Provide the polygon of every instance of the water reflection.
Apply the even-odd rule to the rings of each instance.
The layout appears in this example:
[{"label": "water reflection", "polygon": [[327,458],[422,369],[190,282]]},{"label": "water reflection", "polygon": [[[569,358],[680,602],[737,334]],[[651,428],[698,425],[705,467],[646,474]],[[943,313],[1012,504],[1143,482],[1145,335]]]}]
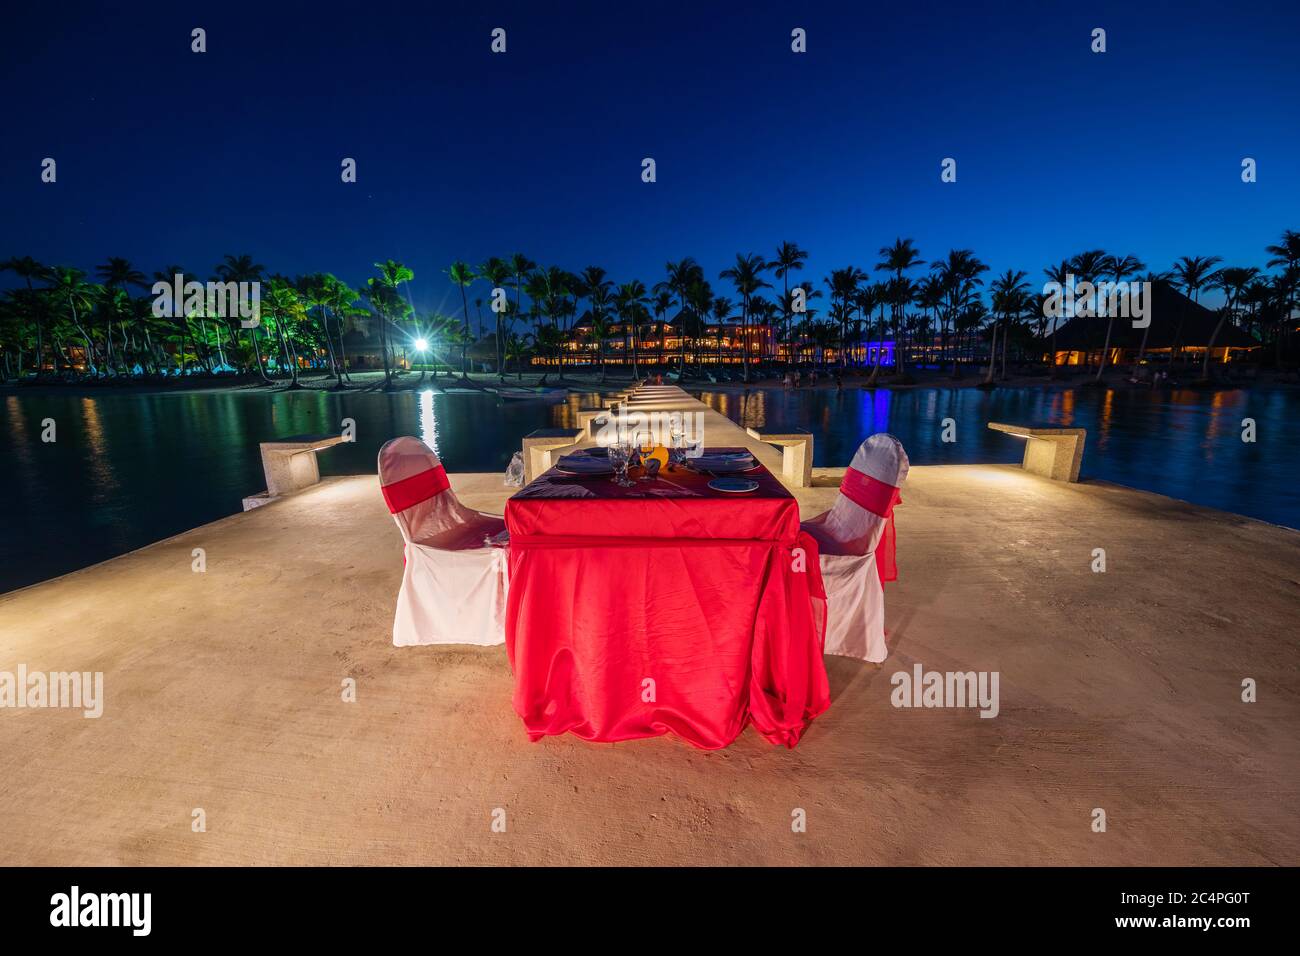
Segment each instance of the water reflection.
[{"label": "water reflection", "polygon": [[[339,393],[300,391],[275,394],[195,393],[181,395],[7,396],[0,436],[0,500],[5,511],[0,526],[0,592],[65,573],[239,511],[242,498],[265,488],[257,443],[300,434],[339,433],[344,417],[356,421],[356,442],[333,447],[319,455],[322,475],[374,473],[378,448],[390,437],[420,435],[452,470],[503,471],[526,433],[556,424],[565,407],[526,402],[500,404],[494,395]],[[58,442],[40,442],[41,421],[49,417],[57,422]]]},{"label": "water reflection", "polygon": [[438,439],[438,426],[433,391],[429,389],[419,393],[419,423],[422,441],[437,455],[441,457]]},{"label": "water reflection", "polygon": [[[1300,464],[1300,451],[1285,438],[1300,411],[1300,392],[1281,388],[1208,392],[1185,389],[1168,393],[1091,388],[1065,390],[964,388],[898,391],[754,389],[748,395],[702,392],[700,398],[722,414],[748,425],[750,408],[761,407],[766,429],[805,428],[815,432],[814,461],[817,466],[844,465],[865,436],[883,430],[899,436],[914,464],[1018,462],[1024,450],[1021,442],[986,428],[990,420],[1031,425],[1088,428],[1082,474],[1294,527],[1300,526],[1300,495],[1293,477]],[[1256,419],[1258,441],[1242,442],[1242,418]],[[955,422],[956,442],[942,442],[943,419]]]},{"label": "water reflection", "polygon": [[[570,396],[564,403],[500,402],[493,396],[426,392],[415,394],[288,392],[278,394],[198,393],[181,395],[7,396],[0,436],[0,503],[0,592],[99,561],[240,510],[242,497],[264,489],[257,442],[306,433],[338,433],[345,417],[355,420],[357,440],[321,453],[322,475],[374,473],[377,450],[389,437],[420,435],[452,470],[503,471],[524,435],[540,427],[576,427],[578,410],[599,407],[599,395]],[[1083,474],[1297,527],[1300,523],[1300,497],[1294,479],[1300,456],[1288,439],[1300,414],[1300,391],[1280,389],[1160,393],[1105,390],[999,389],[991,392],[969,389],[798,391],[779,389],[701,393],[704,402],[747,427],[814,431],[816,465],[845,465],[868,433],[889,431],[901,438],[915,464],[1019,461],[1022,442],[986,429],[989,421],[1089,428]],[[40,442],[41,422],[50,417],[58,423],[58,442]],[[1257,421],[1257,442],[1241,441],[1242,418]],[[943,419],[954,419],[957,442],[942,442]]]}]

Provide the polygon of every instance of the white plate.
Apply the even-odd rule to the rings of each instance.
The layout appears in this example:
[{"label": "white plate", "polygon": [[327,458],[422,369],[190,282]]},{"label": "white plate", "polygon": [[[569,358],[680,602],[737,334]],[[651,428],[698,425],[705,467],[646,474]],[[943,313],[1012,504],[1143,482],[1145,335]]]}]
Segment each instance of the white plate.
[{"label": "white plate", "polygon": [[715,478],[708,483],[708,487],[720,491],[732,493],[745,493],[756,490],[759,486],[758,482],[752,479],[732,477]]}]

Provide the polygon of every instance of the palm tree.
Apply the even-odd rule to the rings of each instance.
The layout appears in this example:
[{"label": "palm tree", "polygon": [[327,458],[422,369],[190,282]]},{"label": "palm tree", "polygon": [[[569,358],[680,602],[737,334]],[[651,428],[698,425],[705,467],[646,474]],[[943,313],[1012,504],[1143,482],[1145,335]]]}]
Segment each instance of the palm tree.
[{"label": "palm tree", "polygon": [[[252,255],[244,254],[236,256],[227,253],[215,268],[216,275],[222,282],[249,283],[260,282],[266,267],[254,261]],[[257,330],[260,325],[260,321],[249,328],[249,337],[261,377],[266,382],[270,381],[266,374],[257,337]],[[163,280],[155,272],[155,280],[171,282],[170,278]]]},{"label": "palm tree", "polygon": [[273,319],[283,354],[291,372],[291,381],[285,388],[289,390],[302,388],[298,378],[298,363],[290,343],[295,327],[306,315],[306,306],[294,285],[284,276],[273,276],[267,285],[266,292],[262,298],[262,312]]},{"label": "palm tree", "polygon": [[98,295],[97,287],[84,281],[86,273],[75,268],[63,266],[54,266],[47,272],[48,292],[52,298],[68,306],[72,323],[82,337],[85,344],[87,370],[94,361],[94,351],[90,335],[82,325],[80,319],[81,313],[90,308]]},{"label": "palm tree", "polygon": [[924,328],[926,345],[922,355],[922,362],[927,365],[933,354],[933,319],[943,305],[945,292],[943,282],[933,274],[922,279],[917,283],[916,294],[917,305],[924,310],[925,318]]},{"label": "palm tree", "polygon": [[[1219,256],[1202,257],[1191,257],[1183,256],[1176,261],[1172,269],[1172,279],[1175,285],[1181,286],[1185,293],[1199,304],[1199,291],[1211,285],[1215,279],[1214,267],[1223,260]],[[1181,340],[1186,310],[1180,310],[1180,316],[1173,347],[1174,354],[1181,353]]]},{"label": "palm tree", "polygon": [[[480,276],[488,281],[493,289],[502,288],[512,275],[511,266],[500,258],[494,256],[486,260],[479,268],[478,272]],[[500,377],[504,377],[502,346],[502,312],[494,308],[495,324],[495,349],[497,370]]]},{"label": "palm tree", "polygon": [[1268,268],[1282,268],[1283,274],[1275,281],[1281,287],[1280,305],[1275,338],[1276,361],[1280,364],[1282,352],[1283,332],[1291,329],[1290,320],[1295,310],[1297,289],[1300,285],[1300,231],[1289,230],[1284,231],[1278,243],[1268,245],[1265,250],[1271,257],[1266,264]]},{"label": "palm tree", "polygon": [[769,268],[769,264],[758,254],[736,254],[736,265],[720,272],[720,278],[732,280],[737,292],[742,298],[742,337],[743,381],[749,383],[749,364],[750,342],[748,332],[748,325],[753,295],[763,288],[771,288],[770,284],[761,278],[761,273]]},{"label": "palm tree", "polygon": [[[678,262],[669,261],[665,265],[666,280],[656,285],[656,291],[666,291],[676,298],[680,310],[684,315],[690,304],[690,291],[693,286],[704,282],[703,270],[692,257],[686,257]],[[682,362],[684,371],[685,339],[685,329],[678,329],[681,348]]]},{"label": "palm tree", "polygon": [[363,309],[358,308],[356,304],[361,296],[348,283],[329,275],[327,306],[334,315],[338,329],[338,337],[340,353],[339,357],[342,374],[350,383],[345,340],[345,320],[365,314]]},{"label": "palm tree", "polygon": [[[1102,248],[1081,252],[1069,260],[1069,271],[1081,283],[1088,283],[1093,286],[1099,282],[1106,270],[1111,257]],[[1084,352],[1084,369],[1090,368],[1092,338],[1090,333],[1086,340]],[[1085,305],[1084,312],[1097,316],[1095,291]],[[1091,323],[1088,328],[1092,328]]]},{"label": "palm tree", "polygon": [[905,351],[900,340],[899,330],[903,309],[910,296],[910,288],[905,297],[904,272],[924,263],[912,239],[897,238],[893,245],[881,248],[879,252],[883,259],[876,265],[877,271],[893,272],[896,282],[894,289],[895,296],[892,312],[892,324],[895,342],[895,366],[900,380],[906,379]]},{"label": "palm tree", "polygon": [[789,278],[791,272],[801,270],[809,254],[794,243],[783,241],[777,248],[775,256],[771,263],[774,275],[783,280],[784,333],[788,334],[792,317]]},{"label": "palm tree", "polygon": [[524,279],[529,277],[537,267],[536,263],[520,253],[514,253],[508,261],[509,273],[515,280],[517,297],[516,298],[516,312],[519,316],[523,316],[522,303],[522,298]]},{"label": "palm tree", "polygon": [[404,313],[403,306],[408,304],[401,299],[400,290],[401,283],[413,281],[413,270],[400,263],[391,259],[373,265],[380,271],[380,277],[368,279],[369,299],[377,314],[380,328],[381,350],[385,367],[384,390],[392,389],[392,377],[387,340],[387,326],[389,319]]},{"label": "palm tree", "polygon": [[1209,363],[1212,350],[1225,323],[1232,316],[1234,308],[1241,300],[1247,289],[1261,273],[1258,268],[1226,267],[1215,273],[1214,286],[1223,291],[1225,295],[1225,304],[1220,310],[1220,317],[1215,326],[1204,354],[1201,379],[1206,382],[1209,378]]},{"label": "palm tree", "polygon": [[[1055,283],[1062,292],[1069,284],[1072,273],[1072,267],[1068,259],[1063,259],[1056,265],[1047,267],[1043,271],[1049,282]],[[1061,311],[1053,317],[1050,357],[1049,361],[1050,365],[1049,377],[1057,378],[1056,348],[1057,333],[1065,317]]]},{"label": "palm tree", "polygon": [[686,341],[689,334],[693,344],[692,353],[694,357],[697,371],[700,365],[699,356],[699,344],[702,339],[705,318],[709,313],[714,299],[711,285],[701,276],[688,285],[685,294],[685,298],[688,310],[683,312],[683,327],[679,329],[680,371],[684,378],[686,366]]},{"label": "palm tree", "polygon": [[611,331],[610,324],[602,317],[598,316],[592,313],[588,334],[594,341],[597,347],[598,357],[600,368],[600,383],[604,384],[606,376],[606,358],[605,341]]},{"label": "palm tree", "polygon": [[615,307],[622,321],[632,329],[632,368],[634,381],[639,379],[638,353],[639,349],[638,327],[648,316],[648,293],[643,283],[637,279],[621,285],[615,297]]},{"label": "palm tree", "polygon": [[504,344],[504,355],[506,363],[513,360],[516,364],[517,381],[522,379],[522,364],[528,353],[527,336],[522,337],[511,331]]},{"label": "palm tree", "polygon": [[[882,326],[881,345],[872,353],[871,346],[876,327],[874,316],[875,310],[880,306],[883,316],[884,290],[880,283],[870,283],[858,291],[852,303],[857,312],[859,324],[864,327],[866,336],[866,355],[863,360],[870,359],[872,366],[872,373],[867,383],[868,387],[874,387],[879,375],[880,357],[880,350],[883,346],[883,321]],[[831,306],[831,318],[837,318],[836,306]]]},{"label": "palm tree", "polygon": [[[32,316],[36,334],[36,372],[38,379],[42,373],[44,352],[43,341],[43,323],[41,319],[41,310],[37,308],[36,293],[31,280],[45,278],[48,270],[45,266],[30,256],[25,256],[20,258],[14,257],[0,262],[0,272],[11,271],[17,276],[25,281],[27,294],[24,299]],[[58,352],[56,348],[53,352],[53,371],[58,372]]]},{"label": "palm tree", "polygon": [[665,316],[674,303],[673,294],[666,288],[664,283],[658,283],[655,288],[655,293],[652,302],[652,307],[655,314],[656,324],[658,331],[658,363],[661,367],[664,363],[664,353],[666,336],[664,329],[666,322]]},{"label": "palm tree", "polygon": [[[949,322],[956,338],[957,318],[967,312],[976,296],[976,288],[984,283],[979,275],[990,268],[982,262],[969,249],[951,250],[946,257],[931,264],[931,269],[938,278],[944,291],[945,306],[941,318],[941,352],[947,350]],[[954,346],[952,357],[952,378],[959,377],[958,348]]]},{"label": "palm tree", "polygon": [[859,291],[859,284],[866,279],[866,274],[852,265],[841,269],[833,269],[830,275],[823,280],[827,286],[831,296],[831,317],[837,322],[840,345],[840,364],[845,365],[844,347],[847,336],[847,326],[857,302]]},{"label": "palm tree", "polygon": [[[460,288],[463,304],[464,337],[468,339],[471,335],[469,321],[467,294],[467,287],[479,278],[466,263],[457,260],[445,271],[452,283]],[[467,351],[462,347],[462,381],[468,381],[468,370],[466,360]]]},{"label": "palm tree", "polygon": [[1011,316],[1022,312],[1029,287],[1025,281],[1026,273],[1018,270],[1007,269],[1005,273],[996,279],[990,288],[993,317],[993,337],[990,351],[989,364],[984,384],[991,386],[993,382],[997,351],[998,332],[1000,319],[1007,327],[1003,334],[1003,377],[1006,378],[1006,342],[1009,335]]},{"label": "palm tree", "polygon": [[[96,267],[98,278],[108,290],[120,290],[128,295],[127,286],[146,287],[144,274],[133,268],[127,259],[119,257],[110,257],[106,263]],[[115,310],[108,309],[104,310],[109,319],[106,325],[106,343],[107,349],[106,364],[112,366],[114,358],[111,318]],[[125,352],[125,334],[123,330],[123,348]]]},{"label": "palm tree", "polygon": [[316,273],[298,278],[297,288],[308,312],[315,308],[321,323],[322,333],[326,342],[331,369],[336,379],[335,389],[342,390],[344,386],[340,367],[335,354],[332,339],[329,333],[328,310],[335,294],[332,283],[338,281],[333,275],[325,273]]},{"label": "palm tree", "polygon": [[730,317],[734,306],[730,299],[723,297],[716,297],[712,304],[712,313],[717,325],[718,330],[715,339],[715,344],[720,372],[723,358],[722,345],[722,337],[725,320]]},{"label": "palm tree", "polygon": [[[1136,256],[1128,255],[1121,257],[1111,255],[1107,260],[1106,269],[1114,282],[1121,283],[1138,274],[1147,267]],[[1108,356],[1116,310],[1108,300],[1108,320],[1106,334],[1095,381],[1100,385]]]}]

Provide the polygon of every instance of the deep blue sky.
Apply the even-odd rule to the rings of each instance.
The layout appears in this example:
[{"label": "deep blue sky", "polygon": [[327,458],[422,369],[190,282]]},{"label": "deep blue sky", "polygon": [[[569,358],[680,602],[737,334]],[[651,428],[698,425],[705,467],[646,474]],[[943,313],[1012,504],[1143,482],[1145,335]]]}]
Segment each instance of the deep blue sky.
[{"label": "deep blue sky", "polygon": [[[573,270],[599,263],[617,280],[659,281],[665,260],[693,254],[713,279],[738,251],[770,253],[785,238],[813,254],[804,276],[818,282],[832,266],[874,266],[878,248],[900,235],[913,237],[927,260],[955,247],[972,247],[993,269],[1024,268],[1037,283],[1044,265],[1088,247],[1135,254],[1157,269],[1183,254],[1222,255],[1230,264],[1264,265],[1263,246],[1300,219],[1300,4],[1272,3],[793,4],[619,3],[320,4],[312,15],[272,3],[29,4],[6,12],[0,54],[6,105],[0,152],[0,257],[23,254],[89,269],[110,255],[125,256],[147,274],[173,261],[206,276],[223,253],[249,252],[276,272],[328,270],[359,284],[379,259],[396,257],[414,268],[417,306],[459,306],[442,271],[450,261],[516,252]],[[41,185],[38,166],[46,155],[58,160],[58,184]],[[489,53],[489,31],[507,28],[509,53]],[[790,29],[808,29],[809,53],[790,53]],[[658,183],[642,184],[639,163],[648,155],[658,163]],[[340,183],[340,160],[357,158],[359,183]],[[191,54],[189,32],[206,27],[209,53]],[[1090,30],[1108,29],[1108,53],[1090,53]],[[958,183],[940,183],[940,160],[958,159]],[[1259,183],[1239,181],[1245,155],[1259,161]]]}]

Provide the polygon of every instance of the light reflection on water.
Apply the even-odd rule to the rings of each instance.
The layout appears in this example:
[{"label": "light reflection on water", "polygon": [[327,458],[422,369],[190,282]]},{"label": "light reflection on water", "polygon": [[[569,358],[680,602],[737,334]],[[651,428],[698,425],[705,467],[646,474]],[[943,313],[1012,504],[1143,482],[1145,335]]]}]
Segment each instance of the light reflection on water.
[{"label": "light reflection on water", "polygon": [[[968,388],[896,391],[751,389],[749,393],[699,392],[704,403],[748,428],[803,428],[814,432],[814,464],[823,466],[847,464],[863,437],[884,430],[899,436],[914,464],[1018,462],[1023,454],[1022,441],[987,429],[990,420],[1030,426],[1085,427],[1088,431],[1082,474],[1293,527],[1300,527],[1300,496],[1296,482],[1300,456],[1294,423],[1300,419],[1300,391],[1292,389],[1133,391],[1106,389],[1048,390],[1041,388],[983,390]],[[1242,442],[1242,419],[1256,420],[1257,442]],[[944,418],[954,420],[957,440],[948,444],[941,440]]]},{"label": "light reflection on water", "polygon": [[[356,441],[320,453],[322,475],[374,473],[378,448],[392,436],[415,434],[433,446],[450,470],[503,472],[524,435],[540,427],[576,427],[578,410],[599,406],[595,396],[573,395],[559,405],[498,401],[493,395],[418,393],[331,393],[306,391],[275,394],[211,393],[5,396],[0,446],[0,592],[94,563],[240,510],[242,498],[265,488],[257,442],[291,435],[340,432],[344,417],[356,421]],[[1144,392],[942,389],[817,392],[758,390],[703,393],[707,404],[750,427],[807,428],[816,434],[815,463],[844,465],[865,435],[888,430],[899,436],[915,464],[1019,461],[1021,441],[986,429],[987,421],[1088,427],[1084,474],[1288,525],[1300,526],[1300,506],[1294,477],[1300,465],[1293,424],[1300,416],[1300,392],[1290,390]],[[1257,420],[1258,442],[1242,444],[1240,421],[1247,416]],[[956,422],[957,443],[940,441],[943,418]],[[57,442],[41,442],[42,421],[55,420]]]},{"label": "light reflection on water", "polygon": [[[6,396],[0,435],[0,593],[83,567],[241,510],[243,497],[265,489],[258,447],[260,441],[303,434],[340,433],[345,417],[356,422],[356,443],[336,446],[319,454],[321,475],[375,473],[378,448],[390,438],[415,434],[434,447],[450,470],[503,471],[528,432],[561,423],[583,405],[579,398],[555,407],[534,403],[499,403],[495,396],[422,392],[345,394],[305,391],[271,395],[231,393],[66,395]],[[41,442],[42,420],[55,419],[57,442]]]}]

